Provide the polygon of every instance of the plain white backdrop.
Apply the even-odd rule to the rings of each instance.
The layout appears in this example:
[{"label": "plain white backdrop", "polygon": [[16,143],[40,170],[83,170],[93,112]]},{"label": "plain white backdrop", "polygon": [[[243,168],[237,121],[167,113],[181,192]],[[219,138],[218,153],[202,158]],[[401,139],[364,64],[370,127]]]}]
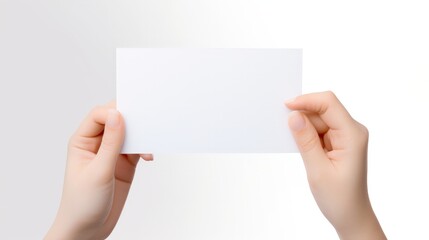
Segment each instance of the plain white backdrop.
[{"label": "plain white backdrop", "polygon": [[[52,222],[59,204],[66,158],[66,146],[69,137],[92,107],[115,98],[115,47],[274,47],[303,48],[303,92],[333,90],[355,118],[370,129],[369,164],[369,189],[373,206],[389,239],[427,239],[429,164],[427,149],[429,143],[428,106],[429,59],[428,8],[425,1],[342,1],[218,0],[214,1],[202,0],[51,1],[0,0],[0,148],[1,155],[0,180],[0,239],[41,239]],[[308,188],[304,168],[298,154],[278,155],[157,156],[153,163],[142,162],[139,166],[129,198],[119,222],[110,239],[336,239],[336,233],[319,211]]]}]

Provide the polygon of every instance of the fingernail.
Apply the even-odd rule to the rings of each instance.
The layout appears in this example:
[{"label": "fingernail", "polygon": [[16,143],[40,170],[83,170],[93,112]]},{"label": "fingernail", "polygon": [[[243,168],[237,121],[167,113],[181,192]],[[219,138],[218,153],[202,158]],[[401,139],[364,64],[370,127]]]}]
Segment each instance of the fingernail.
[{"label": "fingernail", "polygon": [[294,101],[295,101],[296,98],[290,98],[292,99],[285,100],[284,103],[286,105]]},{"label": "fingernail", "polygon": [[294,111],[289,114],[289,127],[290,127],[292,131],[300,131],[305,128],[306,124],[306,122],[304,118],[301,113],[297,111]]},{"label": "fingernail", "polygon": [[119,123],[119,112],[113,109],[109,109],[108,112],[108,114],[106,122],[106,126],[111,128],[115,128]]}]

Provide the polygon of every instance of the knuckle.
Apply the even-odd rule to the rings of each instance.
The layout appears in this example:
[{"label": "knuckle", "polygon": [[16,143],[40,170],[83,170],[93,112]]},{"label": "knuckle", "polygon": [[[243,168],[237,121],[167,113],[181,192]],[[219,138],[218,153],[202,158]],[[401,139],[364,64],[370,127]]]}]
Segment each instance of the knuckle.
[{"label": "knuckle", "polygon": [[105,107],[109,108],[116,109],[116,100],[112,100],[110,101],[104,105]]},{"label": "knuckle", "polygon": [[320,96],[320,101],[316,104],[317,108],[315,109],[319,114],[323,114],[327,112],[328,108],[334,103],[337,101],[338,101],[336,96],[333,92],[333,91],[328,90],[330,91],[321,92],[323,93]]},{"label": "knuckle", "polygon": [[357,128],[360,136],[364,139],[368,139],[369,137],[369,132],[368,128],[364,125],[358,122],[356,122],[358,127]]},{"label": "knuckle", "polygon": [[100,105],[96,105],[98,106],[93,107],[90,112],[90,116],[91,114],[92,116],[96,114],[104,109],[104,107]]},{"label": "knuckle", "polygon": [[369,131],[367,127],[360,123],[356,121],[354,122],[357,123],[353,125],[353,128],[351,128],[349,133],[351,137],[352,136],[353,136],[355,143],[359,146],[363,146],[367,145],[369,138]]},{"label": "knuckle", "polygon": [[337,98],[334,92],[330,90],[328,91],[327,91],[324,93],[329,100],[333,100],[337,99]]},{"label": "knuckle", "polygon": [[369,131],[367,127],[361,124],[359,124],[361,128],[362,135],[366,138],[370,137],[369,136]]},{"label": "knuckle", "polygon": [[336,105],[341,102],[339,100],[338,98],[334,92],[332,91],[328,91],[327,94],[327,100],[330,106],[331,105]]},{"label": "knuckle", "polygon": [[67,149],[71,149],[73,147],[74,143],[74,136],[70,137],[70,138],[67,143]]},{"label": "knuckle", "polygon": [[69,149],[73,148],[76,144],[77,140],[77,137],[75,133],[69,138],[69,139],[67,143],[67,148]]}]

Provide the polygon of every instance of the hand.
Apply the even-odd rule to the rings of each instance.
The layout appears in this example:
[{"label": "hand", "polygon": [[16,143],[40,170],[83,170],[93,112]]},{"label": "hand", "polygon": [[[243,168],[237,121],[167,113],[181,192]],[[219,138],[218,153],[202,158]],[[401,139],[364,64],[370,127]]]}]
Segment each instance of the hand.
[{"label": "hand", "polygon": [[[113,103],[105,106],[94,108],[69,141],[68,152],[68,158],[65,176],[64,186],[61,203],[55,220],[45,239],[104,239],[109,236],[117,222],[126,200],[133,178],[136,166],[140,157],[138,154],[124,155],[120,154],[124,138],[124,123],[122,117],[114,108]],[[152,154],[144,154],[140,156],[146,160],[153,160]]]},{"label": "hand", "polygon": [[289,117],[289,126],[293,134],[302,156],[306,170],[309,184],[313,195],[321,211],[334,227],[341,239],[386,239],[379,223],[371,206],[367,189],[367,157],[368,131],[366,127],[354,120],[332,92],[325,92],[303,95],[286,102],[286,106],[293,111]]}]

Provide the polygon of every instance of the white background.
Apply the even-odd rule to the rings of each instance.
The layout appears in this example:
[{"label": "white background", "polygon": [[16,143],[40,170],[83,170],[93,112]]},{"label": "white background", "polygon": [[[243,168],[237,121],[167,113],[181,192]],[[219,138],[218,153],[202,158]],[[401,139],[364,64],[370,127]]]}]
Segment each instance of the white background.
[{"label": "white background", "polygon": [[[60,199],[68,138],[93,106],[113,99],[115,90],[115,47],[296,47],[304,49],[303,76],[304,93],[332,89],[355,117],[370,129],[369,168],[369,190],[374,208],[389,239],[427,239],[429,160],[427,151],[429,131],[428,102],[429,61],[428,30],[429,16],[425,1],[280,1],[208,0],[48,1],[0,0],[0,149],[1,156],[0,179],[0,239],[40,239],[48,229],[55,215]],[[277,155],[201,156],[158,156],[154,162],[140,164],[125,210],[110,239],[336,239],[336,233],[319,211],[307,186],[304,168],[299,155]]]}]

